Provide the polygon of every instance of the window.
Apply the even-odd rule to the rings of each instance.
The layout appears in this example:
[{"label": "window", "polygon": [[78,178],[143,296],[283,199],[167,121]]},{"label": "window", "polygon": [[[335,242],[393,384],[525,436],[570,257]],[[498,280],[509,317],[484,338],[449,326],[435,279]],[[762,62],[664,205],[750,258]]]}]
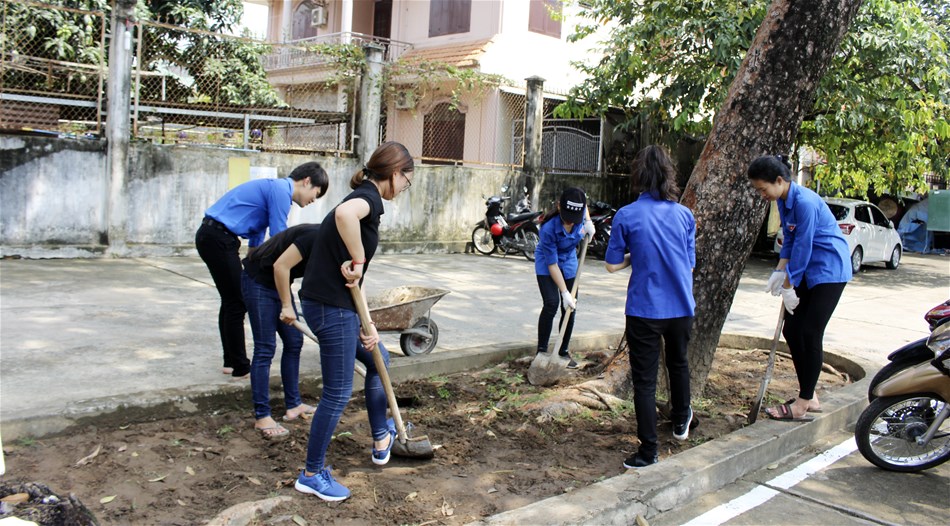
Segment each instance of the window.
[{"label": "window", "polygon": [[552,13],[561,13],[561,5],[559,0],[530,0],[529,23],[528,31],[534,32],[554,37],[559,39],[561,35],[561,21],[553,18]]},{"label": "window", "polygon": [[876,226],[887,228],[889,227],[889,221],[883,213],[876,207],[868,207],[870,210],[872,215],[873,221]]},{"label": "window", "polygon": [[430,0],[429,37],[433,37],[461,33],[465,33],[470,31],[471,12],[471,0]]},{"label": "window", "polygon": [[855,209],[855,217],[856,221],[867,223],[871,223],[870,211],[867,206],[857,206]]},{"label": "window", "polygon": [[456,164],[449,160],[462,160],[464,152],[465,124],[465,115],[453,108],[447,102],[436,105],[431,112],[424,117],[423,142],[422,157],[436,158],[441,160],[425,160],[425,164],[444,164],[449,165]]},{"label": "window", "polygon": [[292,17],[291,40],[297,40],[317,36],[317,28],[311,25],[312,17],[311,13],[314,6],[309,2],[302,2],[294,11]]}]

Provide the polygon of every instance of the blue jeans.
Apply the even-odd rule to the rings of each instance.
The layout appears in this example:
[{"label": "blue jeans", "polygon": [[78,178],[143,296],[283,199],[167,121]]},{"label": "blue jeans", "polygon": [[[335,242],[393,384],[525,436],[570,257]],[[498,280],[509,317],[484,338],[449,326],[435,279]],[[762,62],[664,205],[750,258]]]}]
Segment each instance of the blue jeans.
[{"label": "blue jeans", "polygon": [[299,330],[280,321],[281,303],[278,293],[275,289],[257,283],[246,272],[242,272],[242,291],[253,335],[254,349],[250,372],[255,418],[259,419],[271,416],[271,410],[269,400],[269,384],[271,363],[276,351],[276,339],[275,334],[279,335],[283,343],[280,369],[285,401],[285,408],[289,410],[302,404],[299,388],[299,366],[303,337]]},{"label": "blue jeans", "polygon": [[[367,412],[374,440],[382,440],[388,435],[387,414],[388,402],[372,357],[359,341],[360,323],[357,312],[304,299],[301,302],[305,320],[319,341],[323,389],[317,409],[312,421],[307,450],[306,471],[317,472],[325,467],[325,458],[332,436],[352,394],[355,360],[362,362],[368,370],[364,386]],[[388,352],[380,341],[379,348],[388,369],[389,359]]]}]

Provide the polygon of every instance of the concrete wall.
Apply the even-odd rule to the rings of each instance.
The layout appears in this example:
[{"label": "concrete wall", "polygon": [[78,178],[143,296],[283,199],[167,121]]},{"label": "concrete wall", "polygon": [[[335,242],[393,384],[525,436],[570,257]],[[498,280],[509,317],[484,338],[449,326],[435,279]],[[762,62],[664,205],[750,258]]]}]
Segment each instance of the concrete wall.
[{"label": "concrete wall", "polygon": [[[107,244],[109,179],[106,168],[106,144],[101,141],[0,135],[0,248],[3,256],[44,257],[86,257],[104,254]],[[194,254],[193,237],[205,209],[229,189],[229,160],[248,159],[253,173],[272,173],[284,178],[296,166],[311,159],[319,161],[332,177],[327,195],[304,209],[293,206],[288,223],[319,222],[349,192],[348,181],[359,167],[356,159],[134,143],[129,154],[130,173],[125,190],[129,221],[126,241],[132,256]],[[511,171],[418,165],[410,191],[387,203],[381,226],[384,251],[463,251],[475,224],[484,215],[484,196],[493,194],[514,175]]]}]

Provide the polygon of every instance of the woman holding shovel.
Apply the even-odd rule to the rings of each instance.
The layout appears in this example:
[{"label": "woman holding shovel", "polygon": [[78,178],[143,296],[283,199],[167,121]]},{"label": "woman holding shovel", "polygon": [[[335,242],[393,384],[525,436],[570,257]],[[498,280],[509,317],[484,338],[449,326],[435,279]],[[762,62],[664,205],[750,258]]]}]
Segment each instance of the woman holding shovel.
[{"label": "woman holding shovel", "polygon": [[656,402],[656,388],[661,341],[665,346],[665,359],[670,385],[671,418],[673,422],[673,438],[680,440],[687,439],[693,414],[690,404],[690,391],[687,349],[695,304],[692,292],[692,271],[695,266],[695,221],[690,210],[678,203],[679,190],[676,185],[675,169],[664,148],[651,144],[640,152],[633,165],[633,186],[641,194],[637,200],[619,210],[613,220],[613,226],[605,257],[606,268],[611,273],[631,266],[625,311],[626,317],[626,335],[629,348],[639,449],[622,463],[626,469],[644,467],[658,462],[658,448]]},{"label": "woman holding shovel", "polygon": [[562,320],[568,306],[571,311],[560,345],[559,356],[568,360],[567,368],[572,369],[577,368],[577,362],[570,356],[569,346],[575,318],[576,298],[571,293],[578,270],[577,247],[585,236],[589,239],[593,236],[594,226],[587,210],[585,193],[579,188],[571,187],[562,192],[558,205],[558,211],[544,222],[540,229],[539,241],[535,253],[535,270],[543,304],[538,323],[538,335],[537,354],[547,353],[554,318],[560,306]]},{"label": "woman holding shovel", "polygon": [[797,397],[765,411],[773,419],[794,421],[811,420],[807,413],[820,411],[820,406],[815,390],[823,361],[823,339],[824,331],[848,281],[852,278],[849,248],[833,214],[818,194],[791,181],[791,172],[787,157],[770,155],[757,158],[749,166],[747,175],[752,185],[765,200],[777,201],[784,237],[779,262],[767,282],[766,291],[782,297],[786,312],[783,334],[790,349],[800,388]]},{"label": "woman holding shovel", "polygon": [[[371,353],[374,346],[381,345],[375,326],[362,327],[350,287],[359,287],[378,246],[380,217],[383,213],[383,199],[390,200],[410,187],[414,164],[409,152],[402,144],[387,141],[376,149],[363,169],[355,174],[350,181],[352,192],[326,216],[310,252],[300,293],[304,317],[319,341],[323,390],[311,427],[305,469],[294,484],[297,490],[330,501],[340,501],[350,497],[350,491],[334,479],[325,461],[330,441],[352,393],[355,359],[366,365],[365,398],[374,443],[371,459],[375,465],[388,463],[396,434],[393,421],[387,418],[387,398]],[[388,352],[381,350],[388,368]]]},{"label": "woman holding shovel", "polygon": [[289,431],[274,420],[271,414],[269,395],[270,368],[276,349],[276,335],[280,336],[283,346],[280,367],[286,411],[283,420],[290,421],[307,417],[315,411],[314,407],[303,403],[299,391],[299,364],[303,337],[297,329],[280,322],[288,311],[296,320],[296,307],[289,289],[293,280],[303,276],[306,261],[301,252],[309,252],[320,224],[302,224],[290,228],[272,237],[243,260],[242,291],[253,335],[254,349],[250,372],[252,396],[255,418],[255,427],[266,440],[277,440],[288,437]]}]

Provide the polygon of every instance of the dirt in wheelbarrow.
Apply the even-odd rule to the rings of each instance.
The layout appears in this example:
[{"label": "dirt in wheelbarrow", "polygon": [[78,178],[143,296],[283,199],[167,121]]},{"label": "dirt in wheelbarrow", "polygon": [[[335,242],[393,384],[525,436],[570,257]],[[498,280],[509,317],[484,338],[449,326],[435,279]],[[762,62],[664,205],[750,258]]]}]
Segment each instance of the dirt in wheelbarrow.
[{"label": "dirt in wheelbarrow", "polygon": [[[337,428],[327,456],[336,478],[353,492],[350,500],[331,504],[293,490],[293,482],[304,464],[310,423],[299,421],[284,423],[292,434],[282,442],[267,442],[254,429],[249,407],[222,408],[214,413],[107,428],[86,428],[63,436],[4,444],[7,472],[0,485],[0,497],[15,491],[16,482],[42,483],[65,500],[72,493],[105,525],[136,524],[186,525],[203,524],[235,505],[247,507],[266,499],[285,498],[271,510],[258,516],[251,524],[463,524],[589,485],[623,473],[622,461],[637,448],[635,417],[631,409],[611,412],[586,411],[576,416],[540,423],[515,400],[538,399],[542,390],[531,386],[524,380],[529,361],[523,358],[483,370],[396,384],[398,398],[413,401],[402,414],[415,425],[413,436],[427,435],[437,448],[432,461],[393,458],[387,466],[377,467],[370,462],[371,441],[361,394],[357,392]],[[691,447],[720,438],[746,425],[745,417],[763,375],[767,351],[719,349],[705,394],[694,395],[693,408],[701,423],[684,443],[672,440],[670,422],[660,418],[660,462]],[[790,359],[779,356],[766,404],[772,405],[796,394],[797,384]],[[847,384],[847,378],[823,371],[818,396]],[[34,500],[12,508],[24,518],[40,507]],[[585,381],[597,368],[581,369],[571,382]]]}]

